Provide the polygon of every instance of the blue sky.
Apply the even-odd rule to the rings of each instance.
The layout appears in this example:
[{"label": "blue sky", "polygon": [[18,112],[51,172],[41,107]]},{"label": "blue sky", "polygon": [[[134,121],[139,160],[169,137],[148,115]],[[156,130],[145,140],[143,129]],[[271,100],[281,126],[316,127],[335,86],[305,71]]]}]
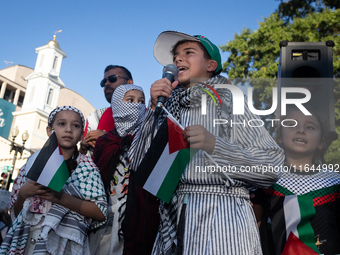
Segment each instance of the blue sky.
[{"label": "blue sky", "polygon": [[[243,28],[248,28],[255,30],[259,27],[258,23],[275,11],[280,2],[273,0],[243,0],[205,1],[201,0],[163,1],[133,1],[129,0],[121,1],[108,0],[88,1],[64,0],[52,1],[48,0],[42,1],[14,0],[10,1],[1,1],[1,15],[0,30],[1,34],[0,61],[0,70],[6,67],[5,61],[10,61],[14,63],[34,68],[37,56],[35,48],[45,45],[49,40],[53,39],[53,31],[62,30],[57,36],[57,40],[61,48],[67,55],[62,64],[60,77],[67,87],[82,95],[96,108],[108,107],[99,83],[103,76],[103,69],[110,64],[116,64],[125,66],[131,71],[135,84],[142,86],[148,100],[150,87],[153,82],[161,77],[163,68],[155,59],[153,55],[153,45],[158,35],[164,30],[173,30],[191,34],[202,34],[218,45],[224,45],[233,38],[235,33],[240,33]],[[228,54],[222,52],[222,60],[226,62]]]}]

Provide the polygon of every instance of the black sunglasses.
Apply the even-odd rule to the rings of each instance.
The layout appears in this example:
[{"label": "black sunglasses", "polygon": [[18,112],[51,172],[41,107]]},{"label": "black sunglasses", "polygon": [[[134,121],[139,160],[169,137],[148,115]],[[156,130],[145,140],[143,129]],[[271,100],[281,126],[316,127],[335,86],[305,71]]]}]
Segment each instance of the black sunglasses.
[{"label": "black sunglasses", "polygon": [[120,77],[124,79],[129,80],[129,78],[123,77],[119,75],[114,74],[109,76],[108,77],[103,79],[100,83],[101,87],[105,87],[105,85],[107,81],[107,80],[111,83],[113,83],[117,81],[117,77]]}]

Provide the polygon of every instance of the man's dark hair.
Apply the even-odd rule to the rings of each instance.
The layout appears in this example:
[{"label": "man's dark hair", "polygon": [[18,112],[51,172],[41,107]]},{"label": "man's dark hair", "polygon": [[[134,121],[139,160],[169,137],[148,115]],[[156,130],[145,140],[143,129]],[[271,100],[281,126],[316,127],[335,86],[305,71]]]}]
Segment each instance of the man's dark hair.
[{"label": "man's dark hair", "polygon": [[125,74],[126,78],[128,78],[132,80],[133,79],[131,74],[129,70],[126,68],[122,66],[116,65],[109,65],[105,68],[104,73],[105,73],[110,70],[113,69],[120,68]]}]

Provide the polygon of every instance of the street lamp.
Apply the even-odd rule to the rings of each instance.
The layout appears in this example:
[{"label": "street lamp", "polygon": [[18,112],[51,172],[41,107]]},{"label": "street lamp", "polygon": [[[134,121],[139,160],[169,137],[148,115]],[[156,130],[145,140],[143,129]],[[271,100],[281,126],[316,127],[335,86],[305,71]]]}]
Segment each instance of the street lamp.
[{"label": "street lamp", "polygon": [[23,144],[21,145],[19,145],[14,142],[19,133],[19,130],[17,126],[12,130],[11,135],[12,133],[12,140],[11,144],[10,153],[14,150],[15,151],[12,163],[12,169],[9,173],[9,176],[8,181],[6,186],[6,190],[9,190],[10,184],[12,181],[12,175],[14,170],[17,157],[17,154],[20,153],[20,157],[22,157],[22,154],[24,149],[24,145],[27,140],[28,140],[29,136],[27,130],[22,134],[22,138]]}]

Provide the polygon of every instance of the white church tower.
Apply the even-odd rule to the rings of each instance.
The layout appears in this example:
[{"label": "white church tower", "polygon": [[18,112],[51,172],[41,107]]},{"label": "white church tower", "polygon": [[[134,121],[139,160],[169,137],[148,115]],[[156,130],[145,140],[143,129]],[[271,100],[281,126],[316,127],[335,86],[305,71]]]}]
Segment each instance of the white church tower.
[{"label": "white church tower", "polygon": [[33,109],[44,111],[48,115],[57,105],[59,94],[60,88],[66,87],[59,77],[62,61],[66,56],[59,46],[59,44],[56,40],[56,35],[54,35],[54,39],[50,41],[45,45],[35,49],[38,55],[35,67],[34,72],[29,75],[26,79],[28,82],[26,94],[22,109],[23,111]]},{"label": "white church tower", "polygon": [[[59,44],[56,40],[56,35],[54,35],[52,40],[45,45],[35,49],[38,54],[34,71],[30,75],[26,77],[27,83],[27,88],[25,97],[21,111],[15,112],[12,114],[16,116],[15,125],[29,128],[28,132],[31,138],[26,143],[27,147],[34,148],[38,148],[42,147],[47,138],[46,131],[47,121],[49,113],[55,108],[57,107],[60,89],[66,87],[59,77],[62,61],[66,56],[59,46]],[[34,125],[32,127],[32,121],[34,121]]]}]

